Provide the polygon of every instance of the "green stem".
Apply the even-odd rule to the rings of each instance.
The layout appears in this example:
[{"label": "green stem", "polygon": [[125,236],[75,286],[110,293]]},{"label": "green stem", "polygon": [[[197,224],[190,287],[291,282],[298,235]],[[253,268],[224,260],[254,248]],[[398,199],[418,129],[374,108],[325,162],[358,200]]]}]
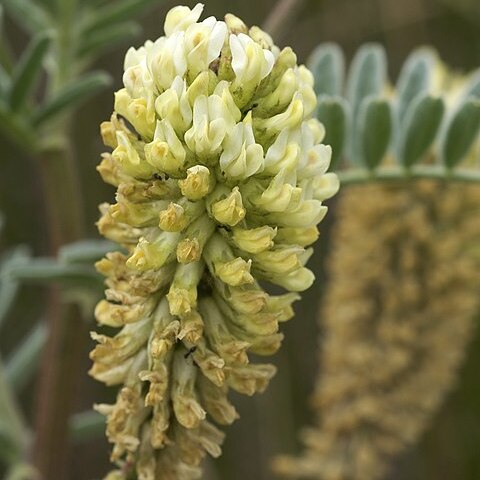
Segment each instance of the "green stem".
[{"label": "green stem", "polygon": [[342,186],[359,184],[377,182],[383,182],[400,181],[408,179],[427,179],[450,180],[462,182],[480,182],[480,169],[464,168],[458,168],[451,170],[439,165],[419,165],[407,170],[403,167],[397,166],[381,167],[373,171],[362,169],[354,169],[337,172]]},{"label": "green stem", "polygon": [[73,70],[75,67],[75,48],[77,24],[75,16],[77,12],[76,5],[76,0],[57,0],[58,22],[59,22],[57,46],[58,52],[57,69],[52,89],[57,90],[63,86],[66,82],[76,74]]}]

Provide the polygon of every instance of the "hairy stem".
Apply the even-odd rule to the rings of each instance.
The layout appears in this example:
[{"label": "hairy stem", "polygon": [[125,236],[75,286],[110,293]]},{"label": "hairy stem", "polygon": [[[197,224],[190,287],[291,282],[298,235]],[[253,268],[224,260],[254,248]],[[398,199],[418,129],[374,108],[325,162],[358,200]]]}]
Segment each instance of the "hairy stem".
[{"label": "hairy stem", "polygon": [[[86,336],[86,327],[82,321],[79,305],[63,303],[60,290],[53,287],[50,292],[48,319],[48,339],[44,352],[38,389],[37,405],[36,438],[34,449],[34,461],[42,479],[64,479],[68,441],[68,424],[71,413],[77,378],[78,367],[83,343]],[[77,240],[83,236],[84,229],[83,206],[78,177],[71,151],[66,142],[61,146],[46,149],[40,156],[40,161],[46,199],[51,254],[56,254],[61,245]]]}]

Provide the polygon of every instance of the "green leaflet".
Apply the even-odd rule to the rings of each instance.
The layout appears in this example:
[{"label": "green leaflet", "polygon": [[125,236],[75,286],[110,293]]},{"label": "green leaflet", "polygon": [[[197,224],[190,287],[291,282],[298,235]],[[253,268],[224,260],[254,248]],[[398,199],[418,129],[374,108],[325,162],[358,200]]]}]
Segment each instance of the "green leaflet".
[{"label": "green leaflet", "polygon": [[359,131],[360,127],[359,122],[360,107],[364,99],[371,96],[377,96],[383,91],[386,78],[386,59],[383,47],[375,44],[367,44],[360,48],[356,54],[352,62],[347,80],[346,89],[346,98],[350,105],[351,113],[351,132],[347,139],[348,153],[350,160],[356,162],[360,159],[357,154],[357,147],[355,143],[361,134]]},{"label": "green leaflet", "polygon": [[444,103],[442,99],[434,97],[428,94],[424,94],[416,98],[407,110],[403,124],[399,131],[398,138],[398,155],[400,163],[407,167],[409,167],[420,161],[432,144],[438,131],[444,112]]},{"label": "green leaflet", "polygon": [[441,143],[441,155],[443,162],[447,167],[452,168],[456,166],[469,152],[478,136],[480,129],[480,99],[470,97],[463,102],[449,120],[446,126]]},{"label": "green leaflet", "polygon": [[436,54],[433,50],[426,48],[422,48],[413,52],[407,59],[401,71],[397,84],[397,116],[401,125],[411,103],[412,103],[417,96],[428,91],[431,84],[433,72],[436,60]]},{"label": "green leaflet", "polygon": [[33,118],[33,123],[38,126],[58,115],[75,108],[80,104],[89,98],[95,95],[100,91],[111,83],[111,78],[106,72],[91,72],[68,84],[34,113]]},{"label": "green leaflet", "polygon": [[345,72],[345,62],[343,53],[339,46],[332,43],[328,43],[320,45],[316,48],[309,58],[307,65],[314,75],[315,81],[314,88],[317,95],[340,95],[342,91],[343,87]]},{"label": "green leaflet", "polygon": [[9,95],[9,104],[12,110],[17,111],[23,107],[32,91],[36,80],[40,73],[44,59],[48,51],[51,41],[51,35],[45,32],[36,36],[31,42],[18,63],[14,70]]},{"label": "green leaflet", "polygon": [[365,166],[370,169],[374,169],[378,166],[385,155],[389,147],[392,131],[392,115],[390,103],[385,99],[381,97],[368,97],[363,100],[360,109],[355,140],[355,153]]},{"label": "green leaflet", "polygon": [[347,103],[343,98],[336,96],[321,95],[318,99],[317,117],[325,127],[326,133],[324,143],[332,147],[332,156],[330,168],[334,170],[341,160],[344,149],[348,126],[349,111],[349,107]]},{"label": "green leaflet", "polygon": [[387,64],[385,52],[382,46],[374,44],[366,44],[359,49],[354,58],[349,72],[346,89],[346,96],[351,105],[354,125],[358,116],[361,103],[367,97],[380,94],[383,90],[386,79],[386,70]]}]

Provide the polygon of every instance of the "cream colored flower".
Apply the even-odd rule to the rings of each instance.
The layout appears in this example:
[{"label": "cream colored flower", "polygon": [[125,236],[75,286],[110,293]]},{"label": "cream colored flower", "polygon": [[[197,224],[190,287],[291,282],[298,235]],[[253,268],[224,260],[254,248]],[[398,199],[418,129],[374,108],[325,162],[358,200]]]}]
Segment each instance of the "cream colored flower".
[{"label": "cream colored flower", "polygon": [[[322,202],[339,188],[335,175],[326,173],[331,151],[320,143],[324,133],[321,125],[310,117],[315,105],[311,74],[297,64],[290,47],[280,51],[265,32],[256,27],[249,28],[232,14],[219,21],[212,17],[199,22],[203,5],[174,8],[166,15],[165,36],[126,53],[123,89],[116,93],[114,116],[101,126],[102,138],[114,152],[104,155],[98,169],[105,181],[117,187],[116,204],[101,206],[100,233],[124,246],[126,253],[112,252],[96,266],[106,277],[106,297],[96,307],[96,318],[102,324],[119,329],[115,336],[93,335],[98,344],[91,354],[93,376],[109,385],[120,385],[116,403],[97,407],[107,418],[107,437],[113,445],[112,460],[120,467],[106,478],[129,478],[130,474],[140,479],[187,480],[201,478],[200,464],[204,455],[220,456],[223,435],[211,422],[227,425],[239,417],[227,398],[230,389],[249,395],[263,391],[276,371],[274,365],[250,363],[249,354],[271,355],[279,349],[283,337],[278,324],[293,317],[292,304],[300,297],[293,293],[308,288],[315,278],[305,265],[318,234],[316,226],[327,211]],[[277,284],[290,292],[283,295],[270,295],[259,285],[260,280]]]}]

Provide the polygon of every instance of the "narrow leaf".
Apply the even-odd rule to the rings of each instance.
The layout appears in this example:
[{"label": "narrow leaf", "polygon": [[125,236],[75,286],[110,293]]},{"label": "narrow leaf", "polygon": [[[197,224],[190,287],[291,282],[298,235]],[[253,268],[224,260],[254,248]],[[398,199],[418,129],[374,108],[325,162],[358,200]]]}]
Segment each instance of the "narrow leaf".
[{"label": "narrow leaf", "polygon": [[10,140],[16,144],[16,147],[30,154],[35,151],[37,139],[36,137],[24,122],[24,116],[13,113],[7,108],[7,106],[0,102],[0,129]]},{"label": "narrow leaf", "polygon": [[343,53],[341,49],[338,45],[331,43],[327,43],[319,46],[315,49],[309,58],[307,65],[314,75],[315,81],[314,88],[317,95],[327,94],[328,95],[340,95],[343,87],[345,71],[345,61]]},{"label": "narrow leaf", "polygon": [[49,28],[51,24],[51,19],[47,12],[39,4],[39,3],[32,0],[3,0],[3,4],[7,10],[18,23],[20,25],[27,31],[35,34]]},{"label": "narrow leaf", "polygon": [[105,416],[104,416],[97,412],[92,410],[75,414],[71,417],[70,426],[71,437],[74,442],[88,441],[92,439],[100,436],[104,433],[105,427]]},{"label": "narrow leaf", "polygon": [[19,291],[19,284],[16,280],[9,278],[8,273],[11,268],[15,268],[26,264],[29,260],[30,256],[27,249],[23,247],[17,247],[16,249],[8,253],[8,257],[2,264],[0,270],[0,328],[4,322],[5,322]]},{"label": "narrow leaf", "polygon": [[4,102],[6,102],[7,96],[7,94],[10,88],[10,78],[8,74],[0,62],[0,99]]},{"label": "narrow leaf", "polygon": [[12,66],[13,62],[12,57],[10,46],[7,41],[6,36],[4,30],[5,13],[4,8],[2,4],[0,4],[0,65],[4,68],[6,72],[10,74],[12,70]]},{"label": "narrow leaf", "polygon": [[405,118],[404,124],[400,132],[398,148],[400,162],[408,168],[421,160],[432,144],[438,131],[444,112],[444,102],[440,99],[426,94],[420,96],[415,99],[408,109]]},{"label": "narrow leaf", "polygon": [[18,281],[36,284],[40,284],[59,283],[63,285],[69,285],[80,286],[82,285],[95,287],[101,285],[101,277],[89,266],[70,264],[64,264],[57,262],[55,259],[43,258],[31,260],[29,264],[17,266],[8,270],[8,277]]},{"label": "narrow leaf", "polygon": [[26,429],[24,419],[21,412],[12,390],[8,384],[3,364],[0,358],[0,457],[9,462],[18,461],[22,456],[27,435],[28,433]]},{"label": "narrow leaf", "polygon": [[442,144],[442,155],[444,164],[450,168],[455,167],[469,152],[478,136],[480,129],[480,100],[475,98],[470,97],[460,106],[447,125]]},{"label": "narrow leaf", "polygon": [[127,21],[139,16],[143,11],[147,7],[154,4],[160,4],[159,0],[123,0],[119,1],[113,2],[99,8],[92,13],[82,29],[85,33],[92,33],[93,30],[98,30]]},{"label": "narrow leaf", "polygon": [[346,94],[352,108],[353,121],[356,122],[360,106],[363,100],[367,97],[380,94],[384,87],[386,80],[386,72],[387,64],[385,52],[382,46],[374,44],[367,44],[360,48],[354,58],[351,65],[347,82]]},{"label": "narrow leaf", "polygon": [[111,83],[111,77],[107,74],[103,72],[91,72],[67,85],[52,98],[47,101],[45,105],[35,112],[33,119],[34,124],[38,126],[57,115],[75,108],[89,98],[95,95]]},{"label": "narrow leaf", "polygon": [[343,153],[347,131],[348,105],[346,101],[342,98],[337,96],[333,97],[326,95],[321,95],[318,99],[317,118],[325,126],[326,134],[323,143],[332,146],[332,156],[330,168],[334,170],[338,165]]},{"label": "narrow leaf", "polygon": [[115,24],[96,31],[84,36],[83,41],[80,45],[78,53],[79,57],[84,57],[114,47],[119,43],[135,37],[141,32],[140,26],[134,22],[128,22],[119,25]]},{"label": "narrow leaf", "polygon": [[112,242],[105,240],[83,240],[62,247],[59,253],[59,258],[62,262],[71,264],[76,263],[87,263],[91,264],[105,256],[109,251],[118,250],[118,245]]},{"label": "narrow leaf", "polygon": [[363,164],[370,169],[374,169],[379,165],[386,153],[390,142],[392,127],[392,114],[390,104],[387,100],[380,97],[367,97],[362,103],[359,114],[358,133],[357,146],[356,150]]},{"label": "narrow leaf", "polygon": [[397,93],[398,97],[397,114],[401,124],[409,107],[415,98],[428,90],[431,83],[436,60],[436,54],[433,50],[426,48],[420,48],[412,53],[405,62],[400,74],[397,84]]},{"label": "narrow leaf", "polygon": [[10,106],[12,110],[16,111],[23,107],[30,93],[41,70],[43,61],[50,45],[51,39],[50,35],[46,33],[42,33],[32,40],[20,60],[14,71],[11,86],[9,100]]},{"label": "narrow leaf", "polygon": [[35,373],[39,364],[38,361],[47,337],[47,331],[43,323],[39,323],[33,329],[26,338],[15,350],[13,354],[6,363],[5,370],[8,383],[17,392],[21,391],[29,382]]}]

